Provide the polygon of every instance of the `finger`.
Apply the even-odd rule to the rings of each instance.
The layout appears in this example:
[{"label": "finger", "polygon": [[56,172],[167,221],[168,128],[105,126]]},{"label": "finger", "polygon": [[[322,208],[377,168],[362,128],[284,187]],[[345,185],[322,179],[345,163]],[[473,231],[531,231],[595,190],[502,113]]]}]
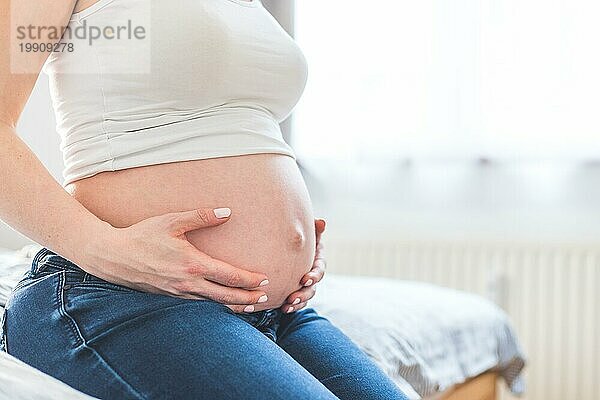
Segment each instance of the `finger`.
[{"label": "finger", "polygon": [[247,313],[254,312],[254,309],[249,309],[246,307],[251,307],[253,306],[245,305],[226,305],[226,307],[227,307],[233,311],[235,313]]},{"label": "finger", "polygon": [[324,264],[324,260],[315,260],[315,266],[306,274],[302,277],[300,284],[304,286],[310,286],[315,284],[322,280],[324,276],[325,271]]},{"label": "finger", "polygon": [[260,290],[248,290],[239,288],[235,288],[221,285],[208,281],[203,281],[200,288],[196,289],[196,288],[184,290],[184,292],[193,295],[199,295],[223,304],[246,305],[252,305],[266,302],[268,298],[265,292]]},{"label": "finger", "polygon": [[324,258],[322,257],[316,257],[314,261],[310,272],[324,272],[326,268],[326,262]]},{"label": "finger", "polygon": [[315,226],[316,232],[320,234],[324,232],[325,230],[326,225],[326,221],[325,220],[321,218],[317,218],[316,220],[315,218]]},{"label": "finger", "polygon": [[315,219],[315,228],[316,238],[316,242],[319,243],[322,234],[325,230],[326,225],[326,221],[323,219]]},{"label": "finger", "polygon": [[307,304],[306,302],[302,302],[298,304],[293,306],[287,306],[282,310],[286,313],[291,313],[299,310],[305,307]]},{"label": "finger", "polygon": [[322,242],[317,242],[316,247],[314,259],[316,260],[319,259],[323,259],[324,257],[324,247]]},{"label": "finger", "polygon": [[201,262],[202,266],[200,273],[204,279],[223,285],[231,287],[246,288],[255,288],[264,286],[269,283],[267,276],[264,273],[254,272],[240,268],[235,267],[225,262],[207,256],[202,258]]},{"label": "finger", "polygon": [[231,215],[231,210],[228,208],[200,208],[193,210],[175,213],[170,213],[166,215],[170,222],[170,229],[176,236],[180,236],[186,232],[197,229],[218,226],[228,221]]},{"label": "finger", "polygon": [[313,298],[316,293],[316,288],[313,286],[309,287],[305,287],[291,294],[287,297],[285,301],[288,306],[297,304],[301,302],[305,302]]}]

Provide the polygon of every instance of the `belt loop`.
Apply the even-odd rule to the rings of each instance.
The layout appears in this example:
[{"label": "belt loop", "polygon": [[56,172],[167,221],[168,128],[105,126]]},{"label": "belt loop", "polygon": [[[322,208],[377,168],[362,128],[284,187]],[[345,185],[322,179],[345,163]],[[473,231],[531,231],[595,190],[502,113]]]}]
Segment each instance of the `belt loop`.
[{"label": "belt loop", "polygon": [[32,261],[31,270],[31,274],[33,275],[37,273],[39,269],[39,265],[41,260],[48,254],[50,250],[44,247],[36,253]]}]

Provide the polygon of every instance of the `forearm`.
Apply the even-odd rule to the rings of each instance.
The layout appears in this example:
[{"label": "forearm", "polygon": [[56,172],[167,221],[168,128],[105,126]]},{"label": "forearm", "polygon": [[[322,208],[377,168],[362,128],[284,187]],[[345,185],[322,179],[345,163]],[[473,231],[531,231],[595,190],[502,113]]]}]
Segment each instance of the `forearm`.
[{"label": "forearm", "polygon": [[13,228],[41,245],[48,248],[79,265],[85,265],[87,260],[94,259],[101,247],[100,242],[109,236],[112,226],[96,217],[71,196],[51,175],[29,148],[16,134],[13,128],[6,124],[0,124],[0,218]]}]

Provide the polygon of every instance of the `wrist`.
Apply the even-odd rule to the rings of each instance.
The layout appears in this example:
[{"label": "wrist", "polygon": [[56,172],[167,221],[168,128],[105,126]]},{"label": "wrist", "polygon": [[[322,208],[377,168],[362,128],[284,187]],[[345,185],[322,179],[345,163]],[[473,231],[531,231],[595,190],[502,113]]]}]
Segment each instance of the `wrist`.
[{"label": "wrist", "polygon": [[81,238],[82,242],[77,246],[75,246],[78,252],[78,265],[87,272],[93,273],[102,267],[112,249],[115,248],[117,228],[105,221],[98,219],[92,223],[88,224],[85,228],[85,232],[82,232]]}]

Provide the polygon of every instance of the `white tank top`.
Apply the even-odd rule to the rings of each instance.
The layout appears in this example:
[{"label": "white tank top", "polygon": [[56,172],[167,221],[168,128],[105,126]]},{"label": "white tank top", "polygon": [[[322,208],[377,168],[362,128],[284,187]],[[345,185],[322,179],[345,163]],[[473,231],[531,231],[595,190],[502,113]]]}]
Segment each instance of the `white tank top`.
[{"label": "white tank top", "polygon": [[[65,49],[55,48],[43,68],[50,78],[50,87],[65,166],[63,185],[102,172],[170,162],[261,153],[277,153],[295,157],[293,151],[283,140],[279,125],[293,110],[305,87],[307,75],[306,61],[300,49],[258,0],[100,0],[88,9],[73,15],[61,42]],[[101,30],[104,36],[90,42],[91,32],[96,35]],[[132,33],[138,26],[138,37]],[[121,36],[116,38],[119,27]]]}]

